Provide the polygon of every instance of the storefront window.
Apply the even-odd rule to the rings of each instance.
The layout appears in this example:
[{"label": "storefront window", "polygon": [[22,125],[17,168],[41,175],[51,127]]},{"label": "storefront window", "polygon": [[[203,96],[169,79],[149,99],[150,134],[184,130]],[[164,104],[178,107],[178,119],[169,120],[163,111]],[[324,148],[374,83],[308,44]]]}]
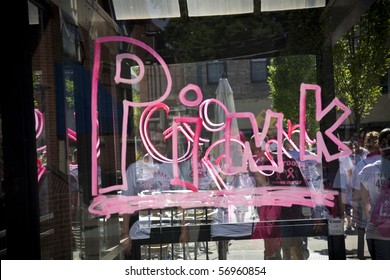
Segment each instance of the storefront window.
[{"label": "storefront window", "polygon": [[207,65],[207,74],[208,78],[207,80],[208,84],[217,84],[222,75],[227,75],[226,70],[226,64],[222,62],[209,62]]},{"label": "storefront window", "polygon": [[263,82],[265,82],[267,79],[267,60],[265,59],[253,59],[255,60],[251,60],[251,79],[252,83]]}]

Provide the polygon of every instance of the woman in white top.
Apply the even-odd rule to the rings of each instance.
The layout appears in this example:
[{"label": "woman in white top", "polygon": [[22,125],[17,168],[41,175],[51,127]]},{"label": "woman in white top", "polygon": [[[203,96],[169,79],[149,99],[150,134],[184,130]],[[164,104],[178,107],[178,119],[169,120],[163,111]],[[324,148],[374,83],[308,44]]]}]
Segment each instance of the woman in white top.
[{"label": "woman in white top", "polygon": [[[380,132],[379,139],[379,147],[381,155],[381,159],[364,167],[359,174],[363,187],[362,190],[362,201],[367,204],[369,203],[370,205],[368,216],[369,217],[366,232],[366,238],[369,251],[372,259],[375,260],[390,260],[390,235],[389,231],[384,232],[379,229],[377,225],[370,221],[371,215],[378,199],[380,195],[381,188],[388,186],[390,178],[390,128],[385,128]],[[389,217],[386,223],[390,223]]]}]

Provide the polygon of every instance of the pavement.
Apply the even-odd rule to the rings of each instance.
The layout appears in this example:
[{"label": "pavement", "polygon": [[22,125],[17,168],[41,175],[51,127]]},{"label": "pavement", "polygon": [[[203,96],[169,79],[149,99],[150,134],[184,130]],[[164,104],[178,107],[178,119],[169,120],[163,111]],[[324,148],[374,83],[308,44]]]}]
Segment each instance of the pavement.
[{"label": "pavement", "polygon": [[[173,244],[161,246],[152,246],[152,250],[146,245],[141,247],[143,259],[179,259],[202,260],[218,260],[218,241],[210,241],[208,242],[193,242],[187,243],[183,248],[183,244]],[[225,242],[227,250],[226,259],[229,260],[264,260],[264,239],[243,239],[241,240],[230,240]],[[329,260],[328,249],[328,243],[326,237],[308,237],[308,244],[309,256],[308,260]],[[346,260],[359,260],[357,254],[358,235],[354,232],[346,232],[345,237]],[[365,242],[364,255],[364,259],[371,259]],[[251,211],[248,211],[245,216],[245,221],[252,221]],[[74,259],[81,258],[79,250],[74,251]],[[122,248],[117,246],[115,254],[120,254]]]},{"label": "pavement", "polygon": [[[227,255],[227,260],[264,260],[264,241],[261,239],[255,239],[251,240],[229,240],[229,247]],[[329,260],[327,239],[318,237],[308,237],[308,248],[310,254],[308,260]],[[206,260],[208,255],[205,252],[206,243],[203,242],[197,244],[191,243],[187,245],[187,252],[186,259],[191,259]],[[357,235],[346,235],[345,243],[346,253],[346,260],[358,260],[357,251]],[[210,260],[218,260],[217,242],[213,241],[207,243],[209,253],[208,258]],[[370,256],[366,245],[364,255],[365,259],[370,259]],[[196,256],[195,257],[194,248],[198,248]],[[182,259],[182,256],[178,257]]]},{"label": "pavement", "polygon": [[[226,259],[231,260],[264,260],[264,240],[260,239],[253,239],[251,240],[230,240]],[[209,255],[205,253],[206,242],[187,244],[187,250],[186,259],[201,259],[218,260],[218,256],[217,241],[207,242],[207,244]],[[308,244],[309,256],[308,260],[329,260],[328,249],[328,243],[326,237],[321,237],[318,236],[314,237],[308,237]],[[358,236],[356,231],[349,232],[345,230],[345,238],[346,260],[359,260],[357,253]],[[364,259],[371,259],[365,242],[364,255]],[[251,221],[251,211],[248,211],[245,215],[245,221]],[[183,257],[182,253],[178,253],[179,257]]]}]

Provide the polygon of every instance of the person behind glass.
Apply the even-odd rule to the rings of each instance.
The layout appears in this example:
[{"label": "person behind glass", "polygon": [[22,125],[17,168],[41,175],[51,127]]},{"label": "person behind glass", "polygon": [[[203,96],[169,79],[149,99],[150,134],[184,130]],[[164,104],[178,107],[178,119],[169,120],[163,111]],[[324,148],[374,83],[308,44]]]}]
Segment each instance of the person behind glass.
[{"label": "person behind glass", "polygon": [[[283,154],[284,169],[281,173],[275,172],[269,177],[269,182],[270,186],[293,187],[308,187],[307,182],[301,171],[297,162],[294,158],[289,158],[287,155]],[[304,237],[282,237],[281,242],[283,260],[303,260],[309,258],[307,248],[305,248]],[[302,206],[293,204],[291,207],[281,207],[279,219],[282,220],[303,219],[304,217],[302,210]],[[290,236],[292,233],[287,225],[281,228],[281,236]],[[288,142],[285,138],[283,145],[286,147]]]},{"label": "person behind glass", "polygon": [[363,260],[364,256],[364,242],[365,230],[367,221],[363,219],[362,213],[363,213],[361,197],[361,183],[358,177],[359,172],[367,165],[375,162],[381,158],[378,143],[379,132],[375,131],[370,131],[365,135],[364,142],[364,147],[368,152],[366,158],[361,158],[356,164],[352,174],[351,184],[352,186],[353,225],[357,231],[358,237],[358,258]]},{"label": "person behind glass", "polygon": [[[321,165],[314,160],[301,160],[299,150],[296,150],[290,142],[286,140],[286,148],[288,152],[298,163],[302,173],[307,181],[309,187],[313,189],[315,188],[315,183],[320,176],[319,172],[317,171],[320,166]],[[294,130],[291,135],[291,140],[298,149],[299,149],[300,134],[300,130]],[[315,156],[315,154],[310,151],[306,146],[305,155]]]},{"label": "person behind glass", "polygon": [[[321,188],[321,172],[322,164],[314,160],[301,160],[300,151],[295,148],[300,148],[300,139],[301,135],[299,130],[294,130],[291,134],[290,141],[285,140],[285,147],[288,152],[295,160],[298,164],[301,172],[304,177],[308,187],[312,190],[317,190]],[[327,212],[325,207],[319,206],[314,208],[302,206],[302,213],[305,218],[319,217],[323,216]],[[308,244],[308,239],[305,235],[303,238],[305,250],[305,255],[307,259],[309,255]],[[309,150],[309,143],[305,141],[305,155],[315,156],[316,155]],[[294,148],[293,144],[296,146]]]},{"label": "person behind glass", "polygon": [[[136,196],[142,193],[145,194],[151,194],[151,192],[160,192],[174,189],[175,187],[170,185],[170,181],[173,177],[173,168],[171,163],[161,162],[146,154],[143,158],[129,165],[126,171],[127,185],[128,189],[122,192],[122,195],[131,196]],[[123,217],[121,239],[124,239],[123,243],[124,251],[127,258],[134,259],[138,258],[140,254],[138,246],[132,246],[132,240],[140,238],[137,236],[139,224],[138,225],[139,213],[134,214],[124,214]],[[164,139],[163,130],[158,128],[153,132],[151,132],[151,142],[159,153],[167,157],[167,144]],[[179,240],[180,243],[184,243],[188,242],[188,231],[186,227],[182,227],[182,229]]]},{"label": "person behind glass", "polygon": [[365,159],[367,156],[369,152],[367,148],[360,146],[359,142],[357,141],[351,141],[352,149],[352,155],[351,155],[353,163],[355,166],[361,159]]},{"label": "person behind glass", "polygon": [[[205,155],[205,151],[204,144],[199,144],[198,149],[197,172],[198,170],[198,191],[205,191],[214,189],[218,189],[217,188],[213,179],[213,178],[205,165],[202,161],[202,159]],[[192,157],[190,159],[182,163],[180,167],[186,181],[193,182],[194,177],[193,176],[194,169],[193,166]],[[211,156],[210,162],[215,165],[214,160]]]},{"label": "person behind glass", "polygon": [[[366,238],[368,249],[372,260],[390,260],[390,233],[381,231],[379,227],[371,220],[374,208],[379,198],[381,188],[389,187],[390,181],[390,128],[385,128],[380,132],[378,140],[378,145],[381,157],[378,161],[367,165],[359,172],[359,177],[363,187],[361,189],[361,194],[363,209],[369,209],[369,211],[363,212],[363,217],[367,217]],[[387,209],[381,209],[381,211],[386,212],[381,214],[389,216],[390,212],[387,206]],[[388,205],[390,201],[384,201]],[[369,207],[365,207],[365,205],[369,205]]]},{"label": "person behind glass", "polygon": [[[205,147],[203,143],[198,145],[198,158],[197,162],[198,180],[198,188],[199,192],[214,190],[218,190],[217,186],[215,183],[214,178],[206,166],[202,161],[205,155]],[[213,208],[208,208],[204,207],[203,211],[199,211],[204,215],[197,216],[197,212],[189,210],[189,215],[194,215],[193,218],[208,221],[215,219],[218,214],[224,213],[225,209],[220,208],[216,208],[215,212]],[[185,180],[189,182],[193,182],[194,178],[194,171],[195,171],[192,159],[191,157],[189,160],[183,162],[180,167]],[[206,259],[209,259],[209,253],[212,253],[209,250],[209,242],[201,242],[198,249],[206,254]],[[209,159],[211,164],[215,166],[215,161],[211,154]],[[223,259],[222,257],[219,259]],[[220,251],[217,252],[220,253]]]},{"label": "person behind glass", "polygon": [[[352,154],[350,155],[346,155],[339,158],[339,172],[337,179],[339,179],[339,182],[335,182],[335,184],[340,183],[339,188],[340,186],[342,204],[341,205],[343,215],[346,222],[346,233],[348,234],[353,231],[352,224],[352,191],[351,180],[353,172],[355,166],[354,166],[352,158]],[[353,149],[352,142],[346,141],[345,140],[344,144],[348,146],[352,151]]]},{"label": "person behind glass", "polygon": [[[257,210],[260,222],[266,222],[266,226],[261,226],[255,230],[254,237],[259,237],[263,239],[264,245],[264,252],[263,252],[265,260],[282,260],[281,251],[281,235],[279,227],[274,226],[274,222],[279,219],[281,207],[277,205],[263,205],[265,206],[258,207]],[[255,142],[254,136],[252,136],[250,140],[250,144],[253,158],[257,166],[267,165],[271,164],[265,153],[265,145],[268,139],[267,135],[259,147],[256,147]],[[252,172],[258,188],[259,187],[269,186],[268,178],[264,175],[259,172]]]}]

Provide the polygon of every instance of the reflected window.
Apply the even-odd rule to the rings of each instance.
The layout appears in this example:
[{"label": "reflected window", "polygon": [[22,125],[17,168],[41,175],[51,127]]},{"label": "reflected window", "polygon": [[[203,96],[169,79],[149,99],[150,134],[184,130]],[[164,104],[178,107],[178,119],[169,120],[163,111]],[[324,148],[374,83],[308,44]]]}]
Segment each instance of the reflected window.
[{"label": "reflected window", "polygon": [[78,26],[74,19],[70,16],[64,12],[61,12],[61,21],[62,19],[61,28],[62,38],[63,50],[66,56],[76,61],[81,62],[81,54],[80,50],[81,44],[81,36],[79,33]]},{"label": "reflected window", "polygon": [[225,62],[213,61],[215,62],[211,62],[207,63],[207,83],[210,84],[217,84],[223,73],[225,73],[227,76],[227,69],[226,64]]},{"label": "reflected window", "polygon": [[29,1],[28,2],[29,20],[29,24],[31,25],[35,25],[39,24],[39,11],[37,6],[33,4]]},{"label": "reflected window", "polygon": [[266,82],[267,78],[267,59],[263,58],[265,59],[252,59],[251,62],[251,82],[254,83]]}]

